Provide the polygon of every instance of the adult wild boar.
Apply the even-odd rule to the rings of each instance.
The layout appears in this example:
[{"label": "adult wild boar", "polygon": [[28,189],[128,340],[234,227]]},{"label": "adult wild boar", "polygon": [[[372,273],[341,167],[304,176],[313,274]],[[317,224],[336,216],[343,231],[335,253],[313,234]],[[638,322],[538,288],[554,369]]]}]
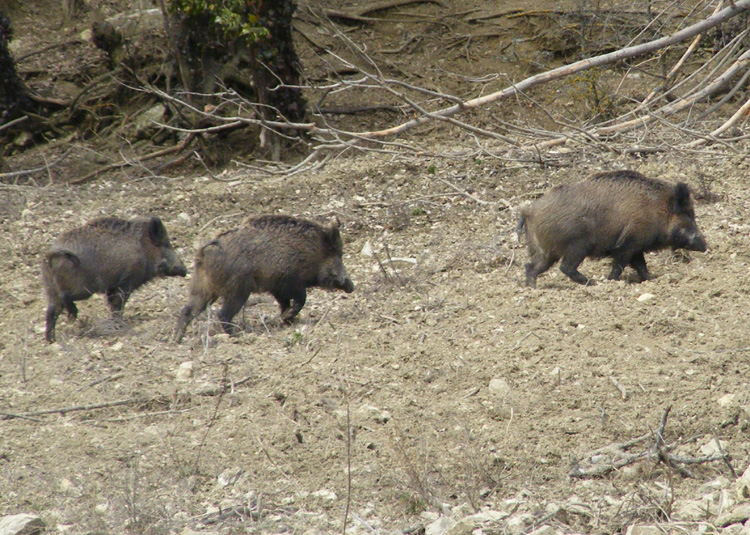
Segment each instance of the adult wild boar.
[{"label": "adult wild boar", "polygon": [[158,276],[186,276],[187,270],[173,250],[164,225],[157,216],[131,220],[107,217],[93,220],[80,227],[65,232],[52,245],[42,261],[42,278],[48,301],[46,313],[46,339],[50,342],[54,341],[56,320],[64,308],[70,320],[75,320],[78,312],[75,301],[87,299],[94,293],[104,293],[113,316],[120,316],[126,302],[134,290]]},{"label": "adult wild boar", "polygon": [[626,265],[634,268],[640,281],[647,280],[649,275],[643,253],[667,248],[703,251],[707,249],[706,241],[697,227],[690,192],[685,183],[672,184],[661,180],[648,178],[634,171],[617,171],[598,174],[583,182],[555,187],[534,203],[523,208],[517,228],[519,236],[525,227],[530,260],[525,267],[527,285],[535,288],[538,275],[546,271],[557,261],[561,260],[560,270],[576,283],[593,284],[590,280],[578,271],[578,267],[585,258],[612,257],[613,263],[609,278],[617,281]]},{"label": "adult wild boar", "polygon": [[240,227],[220,234],[197,250],[188,304],[182,308],[175,332],[175,341],[180,342],[192,318],[221,297],[223,302],[217,317],[226,333],[232,334],[234,330],[231,321],[244,305],[251,293],[268,292],[275,298],[281,308],[281,320],[288,325],[305,304],[307,287],[318,287],[343,290],[350,294],[355,288],[342,261],[343,245],[336,219],[330,226],[323,226],[311,221],[283,215],[266,215],[248,218]]}]

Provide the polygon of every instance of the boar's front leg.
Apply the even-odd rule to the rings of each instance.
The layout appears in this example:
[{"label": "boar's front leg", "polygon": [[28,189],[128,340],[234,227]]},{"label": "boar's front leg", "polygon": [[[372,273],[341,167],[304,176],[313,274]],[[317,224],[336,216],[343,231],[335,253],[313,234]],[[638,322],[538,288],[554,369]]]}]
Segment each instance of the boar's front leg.
[{"label": "boar's front leg", "polygon": [[648,270],[645,259],[643,252],[633,255],[630,261],[630,266],[635,269],[638,276],[640,282],[648,280],[650,276]]},{"label": "boar's front leg", "polygon": [[289,288],[284,291],[274,295],[281,309],[281,319],[284,324],[290,324],[303,307],[306,301],[306,289],[303,285],[302,286]]},{"label": "boar's front leg", "polygon": [[618,255],[614,257],[611,271],[608,278],[611,280],[619,280],[624,268],[629,265],[636,271],[639,282],[642,282],[649,279],[649,275],[644,256],[642,252],[629,255],[631,256]]},{"label": "boar's front leg", "polygon": [[131,294],[131,292],[123,288],[108,288],[105,293],[108,304],[113,316],[118,317],[122,316],[122,313],[125,305]]}]

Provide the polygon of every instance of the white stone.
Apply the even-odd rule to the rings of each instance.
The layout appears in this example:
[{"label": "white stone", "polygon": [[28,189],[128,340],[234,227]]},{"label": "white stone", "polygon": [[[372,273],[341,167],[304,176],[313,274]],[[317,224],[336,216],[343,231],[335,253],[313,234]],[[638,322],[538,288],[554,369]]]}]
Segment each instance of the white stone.
[{"label": "white stone", "polygon": [[558,533],[553,527],[549,525],[545,525],[529,533],[529,535],[554,535]]},{"label": "white stone", "polygon": [[730,524],[745,523],[750,517],[750,503],[745,503],[739,505],[728,512],[722,515],[716,520],[716,524],[720,526],[729,526]]},{"label": "white stone", "polygon": [[505,379],[500,377],[496,377],[491,380],[489,384],[489,392],[498,397],[505,398],[509,394],[511,390],[509,384]]},{"label": "white stone", "polygon": [[674,516],[684,521],[700,521],[705,520],[712,516],[714,512],[714,508],[710,500],[686,500],[678,502]]},{"label": "white stone", "polygon": [[178,368],[175,373],[175,377],[177,381],[186,381],[190,379],[193,375],[193,371],[194,365],[192,361],[188,361],[180,364]]},{"label": "white stone", "polygon": [[456,525],[456,520],[450,517],[441,517],[427,526],[425,531],[425,535],[445,535],[452,527]]},{"label": "white stone", "polygon": [[182,213],[178,214],[177,219],[180,223],[186,226],[192,226],[193,222],[192,223],[192,219],[189,214],[185,212],[180,212]]},{"label": "white stone", "polygon": [[716,443],[716,440],[712,437],[709,441],[701,446],[699,450],[702,455],[708,456],[721,455],[721,451],[721,450],[725,451],[728,445],[727,441],[719,441],[721,448],[720,450]]},{"label": "white stone", "polygon": [[516,535],[520,535],[528,526],[532,525],[535,519],[533,515],[526,513],[517,515],[507,520],[507,531],[512,534]]},{"label": "white stone", "polygon": [[224,470],[218,477],[217,480],[217,485],[222,488],[235,484],[244,472],[241,468],[232,468]]},{"label": "white stone", "polygon": [[475,527],[473,524],[467,522],[462,520],[463,521],[459,521],[451,527],[445,532],[445,535],[471,535]]},{"label": "white stone", "polygon": [[657,525],[647,525],[638,524],[632,525],[627,527],[626,535],[663,535],[665,532],[661,526]]},{"label": "white stone", "polygon": [[40,534],[44,531],[46,526],[39,516],[29,514],[18,514],[7,516],[0,519],[0,535],[35,535]]},{"label": "white stone", "polygon": [[750,467],[749,465],[740,478],[737,480],[735,485],[737,497],[740,501],[750,500]]},{"label": "white stone", "polygon": [[336,494],[332,491],[328,489],[322,489],[312,493],[312,496],[332,501],[336,500],[338,498]]},{"label": "white stone", "polygon": [[648,293],[642,293],[637,299],[638,302],[646,302],[654,298],[654,294]]},{"label": "white stone", "polygon": [[164,27],[164,19],[160,8],[154,8],[150,9],[143,9],[120,13],[106,19],[106,21],[113,25],[117,29],[122,32],[125,37],[134,37],[139,33],[151,30],[157,30]]},{"label": "white stone", "polygon": [[364,256],[368,257],[372,257],[374,254],[372,247],[369,241],[366,241],[365,245],[363,247],[360,252],[361,255]]},{"label": "white stone", "polygon": [[[380,424],[386,424],[392,417],[389,411],[380,409],[378,407],[366,404],[360,407],[357,412],[360,417],[364,419],[368,419]],[[345,418],[345,410],[344,413]]]}]

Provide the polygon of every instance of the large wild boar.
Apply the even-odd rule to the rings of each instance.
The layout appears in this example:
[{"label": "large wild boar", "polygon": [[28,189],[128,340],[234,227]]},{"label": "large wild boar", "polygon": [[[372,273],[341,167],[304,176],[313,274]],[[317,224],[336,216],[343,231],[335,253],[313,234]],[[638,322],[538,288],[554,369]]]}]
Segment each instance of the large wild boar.
[{"label": "large wild boar", "polygon": [[222,297],[223,302],[218,318],[225,332],[232,334],[234,330],[231,321],[244,305],[251,293],[268,292],[275,298],[281,308],[281,320],[288,325],[306,303],[306,288],[313,287],[340,289],[350,294],[355,288],[342,262],[343,246],[337,219],[328,227],[306,220],[282,215],[267,215],[248,218],[240,227],[220,234],[197,250],[188,304],[181,311],[175,331],[175,342],[181,340],[189,323],[210,304]]},{"label": "large wild boar", "polygon": [[125,304],[132,292],[142,285],[158,276],[185,276],[187,271],[173,249],[162,221],[156,216],[131,220],[108,217],[93,220],[82,226],[65,232],[54,242],[42,261],[42,278],[48,301],[46,316],[46,341],[54,341],[56,320],[64,308],[70,320],[75,320],[78,311],[74,302],[86,299],[95,293],[104,293],[113,316],[121,315]]},{"label": "large wild boar", "polygon": [[643,253],[667,248],[706,251],[706,241],[697,227],[690,192],[685,183],[672,184],[661,180],[648,178],[634,171],[616,171],[599,174],[583,182],[555,187],[534,203],[523,208],[517,228],[519,236],[525,227],[530,261],[525,267],[527,285],[535,288],[538,275],[546,271],[557,261],[561,260],[560,270],[576,283],[593,284],[590,280],[578,271],[578,267],[585,258],[611,257],[613,262],[609,278],[617,281],[626,265],[634,268],[640,281],[647,280],[649,275]]}]

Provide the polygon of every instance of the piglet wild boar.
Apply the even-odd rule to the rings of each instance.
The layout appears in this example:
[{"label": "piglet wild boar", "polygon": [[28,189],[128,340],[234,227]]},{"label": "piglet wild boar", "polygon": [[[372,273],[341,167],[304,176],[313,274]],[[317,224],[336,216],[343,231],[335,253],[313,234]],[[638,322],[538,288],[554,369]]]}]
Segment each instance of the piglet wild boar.
[{"label": "piglet wild boar", "polygon": [[634,268],[640,281],[648,279],[649,275],[643,253],[667,248],[706,251],[706,241],[697,227],[690,193],[687,184],[681,183],[674,185],[664,181],[648,178],[634,171],[616,171],[596,175],[580,183],[555,187],[531,205],[523,208],[517,228],[519,236],[525,227],[530,261],[525,267],[527,285],[535,288],[538,275],[546,271],[557,261],[561,260],[560,270],[576,283],[592,284],[577,268],[585,258],[611,257],[613,261],[609,279],[618,280],[624,268],[629,265]]},{"label": "piglet wild boar", "polygon": [[132,292],[140,286],[158,276],[186,276],[186,268],[174,252],[162,221],[156,216],[127,221],[110,217],[95,219],[80,227],[65,232],[52,245],[42,262],[42,278],[48,301],[46,316],[46,339],[50,342],[54,341],[56,320],[64,307],[70,320],[75,320],[78,311],[74,302],[86,299],[95,293],[104,293],[113,316],[119,316]]},{"label": "piglet wild boar", "polygon": [[281,215],[268,215],[248,218],[240,227],[220,234],[197,250],[188,304],[182,308],[173,339],[178,342],[183,338],[186,328],[195,315],[199,314],[209,305],[221,297],[223,301],[218,318],[225,332],[233,334],[232,319],[242,308],[251,293],[268,292],[275,298],[281,308],[281,320],[288,325],[306,303],[306,288],[317,287],[343,290],[350,294],[355,288],[342,262],[343,246],[337,220],[327,227],[302,219]]}]

